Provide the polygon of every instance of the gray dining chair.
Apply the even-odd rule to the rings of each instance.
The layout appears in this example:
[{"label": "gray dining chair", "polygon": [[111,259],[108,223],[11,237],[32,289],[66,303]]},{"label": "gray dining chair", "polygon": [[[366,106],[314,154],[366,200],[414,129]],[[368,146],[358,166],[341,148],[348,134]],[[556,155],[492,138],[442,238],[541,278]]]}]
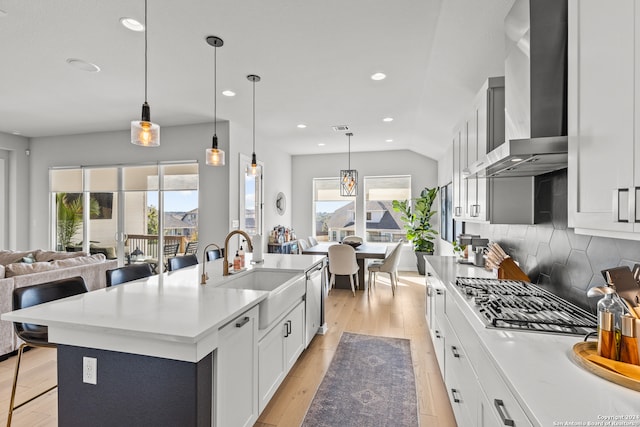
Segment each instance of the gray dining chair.
[{"label": "gray dining chair", "polygon": [[376,274],[380,272],[389,274],[391,283],[392,295],[395,296],[395,292],[397,288],[397,268],[399,263],[401,250],[403,242],[401,239],[395,246],[391,252],[382,260],[375,260],[369,263],[368,268],[368,290],[370,293],[373,286],[374,288],[376,281]]},{"label": "gray dining chair", "polygon": [[[335,275],[348,275],[350,280],[351,289],[354,297],[355,295],[355,288],[359,288],[359,279],[358,275],[359,267],[357,263],[355,249],[349,245],[343,244],[336,244],[328,247],[328,252],[329,262],[328,266],[330,274],[331,274],[329,288],[333,287],[335,284]],[[354,274],[356,278],[356,285],[354,289],[354,282],[353,278]]]}]

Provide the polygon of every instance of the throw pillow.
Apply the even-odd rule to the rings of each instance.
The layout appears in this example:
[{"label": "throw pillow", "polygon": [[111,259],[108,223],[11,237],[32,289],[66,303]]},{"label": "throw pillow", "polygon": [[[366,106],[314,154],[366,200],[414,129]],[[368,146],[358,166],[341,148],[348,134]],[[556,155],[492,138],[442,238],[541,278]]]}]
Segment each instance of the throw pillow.
[{"label": "throw pillow", "polygon": [[35,262],[36,262],[36,260],[35,256],[31,253],[24,257],[22,258],[22,262],[27,264],[31,264]]},{"label": "throw pillow", "polygon": [[48,262],[35,262],[31,264],[22,263],[16,263],[10,264],[5,267],[5,273],[6,277],[10,277],[29,274],[52,270],[56,267]]},{"label": "throw pillow", "polygon": [[0,264],[5,265],[5,266],[9,264],[15,263],[22,262],[22,258],[27,256],[33,253],[33,251],[23,252],[25,251],[13,251],[7,250],[9,251],[0,251]]}]

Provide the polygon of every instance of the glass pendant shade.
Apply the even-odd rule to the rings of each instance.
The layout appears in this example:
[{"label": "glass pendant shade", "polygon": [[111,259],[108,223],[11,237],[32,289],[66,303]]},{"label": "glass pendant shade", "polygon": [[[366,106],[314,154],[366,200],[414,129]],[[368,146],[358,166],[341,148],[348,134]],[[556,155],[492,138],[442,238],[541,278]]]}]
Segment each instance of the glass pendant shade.
[{"label": "glass pendant shade", "polygon": [[142,108],[142,118],[138,121],[136,120],[131,122],[131,143],[137,145],[147,147],[156,147],[160,145],[160,126],[150,121],[150,110],[149,105],[145,102]]},{"label": "glass pendant shade", "polygon": [[213,139],[212,148],[206,149],[206,164],[212,166],[225,166],[225,152],[219,149],[218,146],[217,136],[214,134]]},{"label": "glass pendant shade", "polygon": [[144,101],[142,108],[141,120],[131,122],[131,143],[143,147],[158,147],[160,144],[160,128],[158,124],[151,122],[150,115],[150,108],[147,99],[147,77],[148,59],[147,36],[148,32],[147,11],[147,0],[145,0],[144,5],[144,62],[145,66],[144,71]]},{"label": "glass pendant shade", "polygon": [[246,174],[252,176],[257,176],[261,174],[261,166],[257,164],[256,154],[254,152],[252,155],[252,161],[250,165],[247,165],[246,170]]},{"label": "glass pendant shade", "polygon": [[340,196],[357,196],[357,183],[358,181],[357,170],[351,169],[347,170],[341,170],[340,173],[341,177],[340,184]]},{"label": "glass pendant shade", "polygon": [[214,47],[214,65],[213,69],[214,83],[214,115],[213,119],[214,123],[214,134],[212,138],[212,147],[206,150],[206,154],[205,161],[208,166],[225,166],[225,152],[218,148],[217,125],[217,48],[223,46],[224,42],[220,37],[214,36],[209,36],[205,39],[208,45]]}]

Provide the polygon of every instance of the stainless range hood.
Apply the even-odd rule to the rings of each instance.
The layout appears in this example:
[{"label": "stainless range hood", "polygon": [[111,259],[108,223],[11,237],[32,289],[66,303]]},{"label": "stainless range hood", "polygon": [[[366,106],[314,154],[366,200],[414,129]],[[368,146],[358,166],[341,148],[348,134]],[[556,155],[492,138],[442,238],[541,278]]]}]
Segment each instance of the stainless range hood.
[{"label": "stainless range hood", "polygon": [[484,177],[500,178],[515,177],[532,177],[568,167],[567,166],[567,0],[516,0],[505,20],[506,57],[505,62],[505,133],[507,141],[498,147],[489,147],[490,152],[471,165],[462,173]]},{"label": "stainless range hood", "polygon": [[464,170],[462,174],[469,175],[476,174],[480,177],[495,178],[518,177],[531,177],[567,168],[567,151],[568,141],[566,135],[556,137],[549,137],[522,139],[512,139],[502,144]]}]

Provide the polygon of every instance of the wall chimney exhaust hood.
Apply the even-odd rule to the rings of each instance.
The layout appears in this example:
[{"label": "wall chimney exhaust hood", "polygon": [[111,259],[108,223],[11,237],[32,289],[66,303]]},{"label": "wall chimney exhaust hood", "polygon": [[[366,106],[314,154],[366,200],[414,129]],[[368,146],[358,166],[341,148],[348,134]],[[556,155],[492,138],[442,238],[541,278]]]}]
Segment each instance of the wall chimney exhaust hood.
[{"label": "wall chimney exhaust hood", "polygon": [[494,178],[531,177],[555,171],[567,167],[567,5],[567,0],[516,0],[505,20],[505,42],[506,48],[505,71],[505,133],[507,141],[497,147],[490,147],[491,151],[464,170],[463,174]]}]

